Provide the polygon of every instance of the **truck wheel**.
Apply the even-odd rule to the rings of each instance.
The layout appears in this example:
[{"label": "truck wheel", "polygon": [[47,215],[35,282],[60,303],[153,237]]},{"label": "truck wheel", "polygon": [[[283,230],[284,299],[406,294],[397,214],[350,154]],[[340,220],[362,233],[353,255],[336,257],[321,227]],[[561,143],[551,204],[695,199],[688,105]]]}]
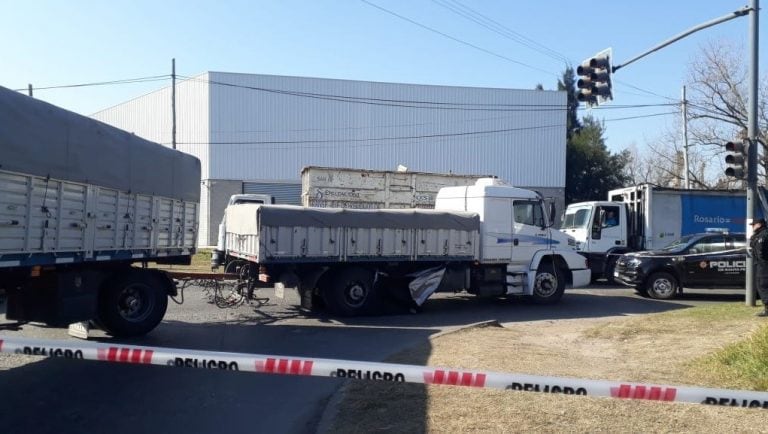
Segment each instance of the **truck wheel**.
[{"label": "truck wheel", "polygon": [[128,337],[144,335],[154,329],[161,321],[165,314],[167,307],[167,291],[162,282],[151,274],[145,272],[131,271],[105,283],[100,290],[98,302],[98,323],[110,334],[116,337]]},{"label": "truck wheel", "polygon": [[327,307],[333,314],[341,316],[352,316],[363,315],[373,313],[374,309],[378,306],[377,299],[373,286],[373,273],[360,268],[348,268],[342,270],[332,277],[330,284],[324,290],[322,296]]},{"label": "truck wheel", "polygon": [[651,298],[666,300],[674,298],[677,292],[678,282],[674,276],[666,272],[658,272],[653,274],[648,278],[645,289]]},{"label": "truck wheel", "polygon": [[541,264],[538,269],[534,282],[532,298],[535,303],[540,304],[552,304],[556,303],[562,298],[565,288],[565,281],[561,271],[556,268],[553,264]]}]

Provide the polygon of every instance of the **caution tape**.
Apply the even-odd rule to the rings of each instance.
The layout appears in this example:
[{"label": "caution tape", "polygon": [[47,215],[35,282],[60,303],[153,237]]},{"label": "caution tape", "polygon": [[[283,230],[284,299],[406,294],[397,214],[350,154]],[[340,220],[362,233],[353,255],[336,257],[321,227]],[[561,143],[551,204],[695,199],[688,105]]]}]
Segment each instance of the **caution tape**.
[{"label": "caution tape", "polygon": [[0,353],[32,355],[55,358],[63,358],[199,369],[213,369],[273,374],[345,378],[377,381],[460,386],[627,399],[694,403],[725,406],[768,409],[768,392],[749,391],[679,386],[656,385],[531,375],[430,367],[411,365],[327,359],[205,351],[88,342],[0,337]]}]

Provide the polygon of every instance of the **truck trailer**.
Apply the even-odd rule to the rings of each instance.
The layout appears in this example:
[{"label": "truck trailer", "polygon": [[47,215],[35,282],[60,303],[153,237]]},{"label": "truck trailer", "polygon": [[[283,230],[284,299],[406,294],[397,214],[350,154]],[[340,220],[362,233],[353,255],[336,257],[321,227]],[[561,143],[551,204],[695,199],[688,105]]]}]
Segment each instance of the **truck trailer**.
[{"label": "truck trailer", "polygon": [[478,179],[492,177],[487,175],[465,175],[461,174],[378,170],[309,166],[302,169],[301,176],[302,187],[301,202],[303,206],[363,209],[379,209],[416,208],[433,209],[438,191],[444,187],[473,185]]},{"label": "truck trailer", "polygon": [[113,336],[133,336],[148,333],[163,319],[167,306],[167,297],[176,293],[175,283],[164,272],[146,267],[147,263],[188,264],[196,249],[200,187],[200,163],[197,158],[162,146],[100,122],[0,87],[0,248],[0,288],[7,297],[6,318],[23,322],[40,322],[57,327],[92,320]]},{"label": "truck trailer", "polygon": [[390,296],[401,299],[404,293],[411,304],[420,305],[435,291],[458,292],[464,290],[477,296],[496,297],[517,295],[530,297],[535,303],[550,304],[560,300],[566,286],[579,287],[589,283],[590,273],[584,257],[575,252],[572,238],[552,228],[553,207],[546,211],[545,202],[537,193],[507,185],[497,179],[481,179],[471,186],[441,188],[437,195],[435,209],[354,209],[242,204],[228,207],[226,211],[226,262],[239,261],[240,275],[251,276],[249,286],[274,286],[277,294],[288,288],[297,288],[302,308],[313,309],[321,304],[337,315],[350,316],[380,313],[383,301]]},{"label": "truck trailer", "polygon": [[746,192],[736,190],[693,190],[666,188],[650,184],[643,184],[609,191],[607,201],[597,201],[573,203],[567,206],[560,230],[575,238],[577,250],[588,258],[593,280],[603,277],[612,283],[615,262],[619,255],[635,251],[661,249],[682,236],[714,229],[736,232],[744,232],[746,227]]}]

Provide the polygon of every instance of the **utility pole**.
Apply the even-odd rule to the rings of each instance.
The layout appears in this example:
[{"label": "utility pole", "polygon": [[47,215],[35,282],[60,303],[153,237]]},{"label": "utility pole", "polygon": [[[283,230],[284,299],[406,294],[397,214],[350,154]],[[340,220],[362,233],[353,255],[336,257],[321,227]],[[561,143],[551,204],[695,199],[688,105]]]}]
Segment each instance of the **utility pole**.
[{"label": "utility pole", "polygon": [[176,150],[176,84],[175,61],[175,57],[172,60],[172,75],[171,73],[172,81],[172,128],[172,148]]},{"label": "utility pole", "polygon": [[[758,53],[759,39],[759,0],[750,0],[750,60],[749,83],[748,133],[749,145],[747,151],[747,222],[750,226],[755,216],[757,184],[758,131],[757,119],[758,109],[758,64],[759,58]],[[745,301],[747,306],[756,306],[755,287],[754,259],[748,255],[747,259],[746,282],[746,294]]]},{"label": "utility pole", "polygon": [[[696,26],[665,41],[621,64],[614,65],[611,70],[614,72],[642,58],[698,31],[733,19],[748,15],[750,19],[750,30],[749,34],[750,44],[749,100],[748,114],[747,149],[746,159],[747,167],[747,201],[746,218],[747,234],[751,233],[750,228],[755,215],[757,184],[757,147],[759,147],[757,122],[758,68],[758,45],[759,29],[758,24],[759,0],[750,0],[750,5],[724,16]],[[755,290],[754,261],[748,254],[746,261],[745,301],[748,306],[755,306]]]},{"label": "utility pole", "polygon": [[28,85],[28,95],[29,97],[33,97],[33,87],[31,83],[29,84]]},{"label": "utility pole", "polygon": [[688,138],[687,125],[687,109],[686,88],[684,85],[682,88],[682,111],[681,109],[682,116],[683,138],[683,144],[684,150],[683,154],[684,170],[684,189],[690,189],[689,174]]}]

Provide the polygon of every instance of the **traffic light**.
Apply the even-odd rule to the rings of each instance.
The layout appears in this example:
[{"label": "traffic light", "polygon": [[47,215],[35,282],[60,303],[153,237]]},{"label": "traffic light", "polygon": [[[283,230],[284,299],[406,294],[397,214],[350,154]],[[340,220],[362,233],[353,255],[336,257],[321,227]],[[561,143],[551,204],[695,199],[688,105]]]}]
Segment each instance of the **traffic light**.
[{"label": "traffic light", "polygon": [[578,100],[585,103],[589,106],[595,106],[613,99],[612,95],[611,72],[612,74],[611,57],[611,49],[607,49],[602,51],[593,57],[587,59],[578,66],[576,71],[579,78],[577,82],[577,89],[579,87]]},{"label": "traffic light", "polygon": [[746,179],[747,175],[747,161],[746,156],[749,143],[749,139],[745,139],[741,142],[732,141],[725,143],[725,149],[727,153],[725,159],[726,167],[725,176],[740,179]]}]

